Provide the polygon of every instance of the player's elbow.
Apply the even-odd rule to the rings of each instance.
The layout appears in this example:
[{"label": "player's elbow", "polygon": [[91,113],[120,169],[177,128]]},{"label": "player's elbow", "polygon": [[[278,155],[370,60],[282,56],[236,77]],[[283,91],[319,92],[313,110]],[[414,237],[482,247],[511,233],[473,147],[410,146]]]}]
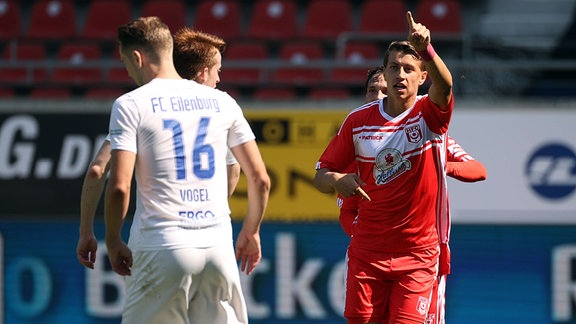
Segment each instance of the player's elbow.
[{"label": "player's elbow", "polygon": [[125,197],[129,197],[131,188],[131,184],[130,182],[126,183],[111,181],[108,185],[106,189],[106,196],[107,200],[109,198],[113,200],[121,200],[125,198]]},{"label": "player's elbow", "polygon": [[483,181],[487,179],[487,172],[486,168],[482,165],[480,165],[480,168],[478,177],[478,181]]},{"label": "player's elbow", "polygon": [[92,163],[88,169],[86,173],[86,178],[97,180],[104,178],[108,170],[107,166],[105,164],[104,166],[97,163]]},{"label": "player's elbow", "polygon": [[248,180],[254,188],[256,188],[258,192],[269,194],[269,193],[271,189],[271,180],[269,176],[266,171],[262,170],[264,171],[258,172],[256,172],[252,175],[247,177]]},{"label": "player's elbow", "polygon": [[472,160],[467,163],[471,163],[474,165],[475,175],[474,182],[483,181],[487,179],[487,170],[484,165],[480,162],[476,160]]}]

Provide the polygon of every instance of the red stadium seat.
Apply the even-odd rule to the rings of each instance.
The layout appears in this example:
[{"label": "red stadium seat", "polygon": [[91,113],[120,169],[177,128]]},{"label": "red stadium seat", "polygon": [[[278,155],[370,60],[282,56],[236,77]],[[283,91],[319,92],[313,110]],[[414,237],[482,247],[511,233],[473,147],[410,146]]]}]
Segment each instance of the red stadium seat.
[{"label": "red stadium seat", "polygon": [[366,67],[366,62],[372,60],[378,62],[380,55],[378,46],[372,42],[350,42],[345,45],[342,59],[350,67],[339,67],[332,69],[332,72],[330,80],[333,82],[354,84],[358,85],[363,83],[366,78],[368,69],[373,66]]},{"label": "red stadium seat", "polygon": [[32,39],[56,41],[61,41],[67,39],[73,38],[77,36],[76,14],[76,8],[73,0],[40,0],[34,2],[32,6],[29,27],[26,37]]},{"label": "red stadium seat", "polygon": [[227,93],[233,98],[237,100],[239,97],[240,99],[241,94],[240,90],[232,87],[224,86],[221,89],[220,84],[217,87],[218,89]]},{"label": "red stadium seat", "polygon": [[16,95],[16,93],[14,89],[2,88],[0,88],[0,98],[14,98]]},{"label": "red stadium seat", "polygon": [[0,40],[5,40],[14,39],[20,37],[22,33],[22,26],[21,22],[22,18],[21,13],[21,9],[18,1],[11,0],[0,0]]},{"label": "red stadium seat", "polygon": [[[121,66],[116,66],[109,68],[105,74],[106,76],[105,78],[107,82],[114,85],[123,86],[135,86],[134,81],[130,77],[126,69],[123,64],[118,64]],[[119,53],[117,47],[113,52],[113,58],[116,62],[121,63]]]},{"label": "red stadium seat", "polygon": [[[268,51],[265,44],[257,42],[239,42],[229,44],[229,45],[223,54],[223,67],[220,76],[222,81],[221,82],[225,84],[254,84],[260,81],[262,77],[262,73],[261,69],[252,67],[228,67],[228,63],[232,63],[239,64],[243,61],[260,61],[268,58]],[[248,64],[248,62],[243,63]]]},{"label": "red stadium seat", "polygon": [[291,88],[258,88],[253,92],[252,98],[256,100],[265,100],[263,101],[272,100],[295,100],[297,96],[295,90]]},{"label": "red stadium seat", "polygon": [[23,83],[42,82],[47,79],[47,74],[46,69],[42,66],[34,66],[31,64],[41,64],[46,60],[47,56],[45,47],[39,43],[11,43],[5,47],[2,54],[2,59],[5,63],[12,62],[18,62],[24,66],[5,67],[0,70],[0,82],[5,83]]},{"label": "red stadium seat", "polygon": [[303,31],[301,36],[305,38],[328,39],[335,39],[340,33],[352,30],[351,16],[352,10],[350,3],[346,0],[314,0],[308,3]]},{"label": "red stadium seat", "polygon": [[454,34],[454,36],[458,36],[462,31],[461,14],[460,3],[456,0],[419,0],[417,5],[414,19],[418,22],[424,25],[435,34],[441,33]]},{"label": "red stadium seat", "polygon": [[297,28],[297,12],[296,3],[292,0],[261,0],[256,2],[252,11],[250,22],[246,37],[270,40],[287,39],[295,37],[298,33]]},{"label": "red stadium seat", "polygon": [[132,19],[132,7],[128,1],[106,0],[92,0],[89,5],[86,15],[86,22],[81,36],[83,39],[92,40],[115,42],[117,37],[117,30],[119,26],[126,23]]},{"label": "red stadium seat", "polygon": [[362,3],[360,18],[360,24],[358,28],[358,32],[373,33],[390,33],[405,36],[407,32],[406,14],[407,8],[404,0],[366,0]]},{"label": "red stadium seat", "polygon": [[120,67],[116,68],[117,67],[109,69],[107,78],[108,82],[115,84],[122,85],[134,84],[134,81],[129,77],[128,73],[124,67]]},{"label": "red stadium seat", "polygon": [[280,50],[279,57],[284,64],[291,65],[287,67],[280,67],[273,73],[273,81],[277,83],[303,85],[314,84],[324,81],[324,71],[322,67],[310,67],[306,65],[311,62],[309,61],[324,59],[323,50],[319,44],[306,42],[296,42],[292,43],[285,43]]},{"label": "red stadium seat", "polygon": [[102,70],[100,66],[88,67],[84,66],[87,64],[97,64],[102,57],[101,51],[98,45],[93,43],[81,44],[72,44],[68,43],[62,45],[57,53],[56,62],[70,65],[68,66],[57,66],[54,70],[52,76],[52,81],[63,84],[77,84],[81,85],[94,83],[98,83],[102,81]]},{"label": "red stadium seat", "polygon": [[66,88],[34,88],[29,93],[28,97],[32,99],[69,99],[72,95],[70,89]]},{"label": "red stadium seat", "polygon": [[209,0],[205,0],[200,2],[197,6],[195,17],[193,24],[194,28],[198,30],[216,35],[228,41],[238,37],[241,35],[241,8],[238,2],[230,0],[221,0],[215,1]]},{"label": "red stadium seat", "polygon": [[186,7],[184,1],[180,0],[148,0],[143,4],[141,16],[157,16],[168,26],[172,33],[174,33],[187,25],[186,22]]},{"label": "red stadium seat", "polygon": [[123,88],[119,87],[113,88],[115,87],[109,88],[103,88],[97,87],[99,88],[91,88],[87,89],[84,95],[85,98],[92,99],[115,99],[122,95],[126,92]]},{"label": "red stadium seat", "polygon": [[308,98],[312,100],[338,100],[349,99],[351,96],[350,90],[346,88],[314,88],[309,91]]}]

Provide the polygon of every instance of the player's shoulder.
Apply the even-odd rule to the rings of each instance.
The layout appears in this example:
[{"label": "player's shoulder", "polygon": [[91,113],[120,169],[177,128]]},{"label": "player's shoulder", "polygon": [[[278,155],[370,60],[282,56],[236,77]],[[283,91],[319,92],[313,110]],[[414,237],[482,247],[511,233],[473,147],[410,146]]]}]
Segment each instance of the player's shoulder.
[{"label": "player's shoulder", "polygon": [[366,103],[351,110],[346,117],[342,125],[348,125],[345,127],[355,127],[355,125],[363,123],[367,118],[367,116],[371,114],[375,110],[379,110],[380,103],[379,105],[380,100]]},{"label": "player's shoulder", "polygon": [[215,88],[194,82],[195,81],[189,81],[195,84],[192,86],[195,87],[195,90],[207,96],[223,100],[234,100],[228,93],[217,88]]},{"label": "player's shoulder", "polygon": [[418,95],[416,96],[416,100],[414,104],[415,106],[417,105],[421,105],[431,103],[431,101],[427,93],[423,95]]},{"label": "player's shoulder", "polygon": [[377,100],[367,103],[366,103],[353,109],[348,115],[349,116],[361,116],[359,115],[367,114],[376,109],[377,110],[379,109],[381,102],[381,100]]}]

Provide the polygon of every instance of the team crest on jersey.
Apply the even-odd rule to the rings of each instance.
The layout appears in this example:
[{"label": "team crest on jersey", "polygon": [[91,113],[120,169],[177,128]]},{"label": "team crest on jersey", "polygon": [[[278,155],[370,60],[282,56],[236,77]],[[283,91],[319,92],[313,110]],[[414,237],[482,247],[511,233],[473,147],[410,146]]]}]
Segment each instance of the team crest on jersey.
[{"label": "team crest on jersey", "polygon": [[418,302],[417,305],[417,310],[420,315],[425,315],[428,311],[428,309],[429,299],[425,297],[419,296]]},{"label": "team crest on jersey", "polygon": [[423,137],[422,131],[419,124],[416,124],[411,126],[407,126],[405,129],[405,133],[409,142],[412,143],[417,143],[421,141]]},{"label": "team crest on jersey", "polygon": [[385,148],[377,154],[373,171],[376,185],[382,185],[390,182],[411,168],[411,161],[404,159],[400,151],[392,148]]}]

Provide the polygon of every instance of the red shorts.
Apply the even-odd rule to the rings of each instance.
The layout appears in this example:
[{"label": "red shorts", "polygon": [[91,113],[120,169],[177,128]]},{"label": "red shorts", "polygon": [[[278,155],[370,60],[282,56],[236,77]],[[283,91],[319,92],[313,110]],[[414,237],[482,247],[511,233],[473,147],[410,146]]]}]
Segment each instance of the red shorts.
[{"label": "red shorts", "polygon": [[430,304],[430,308],[428,314],[425,324],[445,324],[445,301],[446,279],[448,273],[450,273],[450,251],[447,243],[442,243],[440,246],[439,269],[439,274],[434,285],[434,287]]},{"label": "red shorts", "polygon": [[438,264],[439,248],[412,252],[398,253],[386,253],[349,247],[348,254],[348,268],[346,286],[346,298],[344,316],[348,319],[348,323],[362,323],[371,322],[400,324],[401,323],[424,323],[429,309],[431,296],[438,273]]},{"label": "red shorts", "polygon": [[426,319],[425,324],[445,324],[445,298],[446,280],[447,274],[438,276],[433,289],[432,296],[430,304],[430,308]]}]

